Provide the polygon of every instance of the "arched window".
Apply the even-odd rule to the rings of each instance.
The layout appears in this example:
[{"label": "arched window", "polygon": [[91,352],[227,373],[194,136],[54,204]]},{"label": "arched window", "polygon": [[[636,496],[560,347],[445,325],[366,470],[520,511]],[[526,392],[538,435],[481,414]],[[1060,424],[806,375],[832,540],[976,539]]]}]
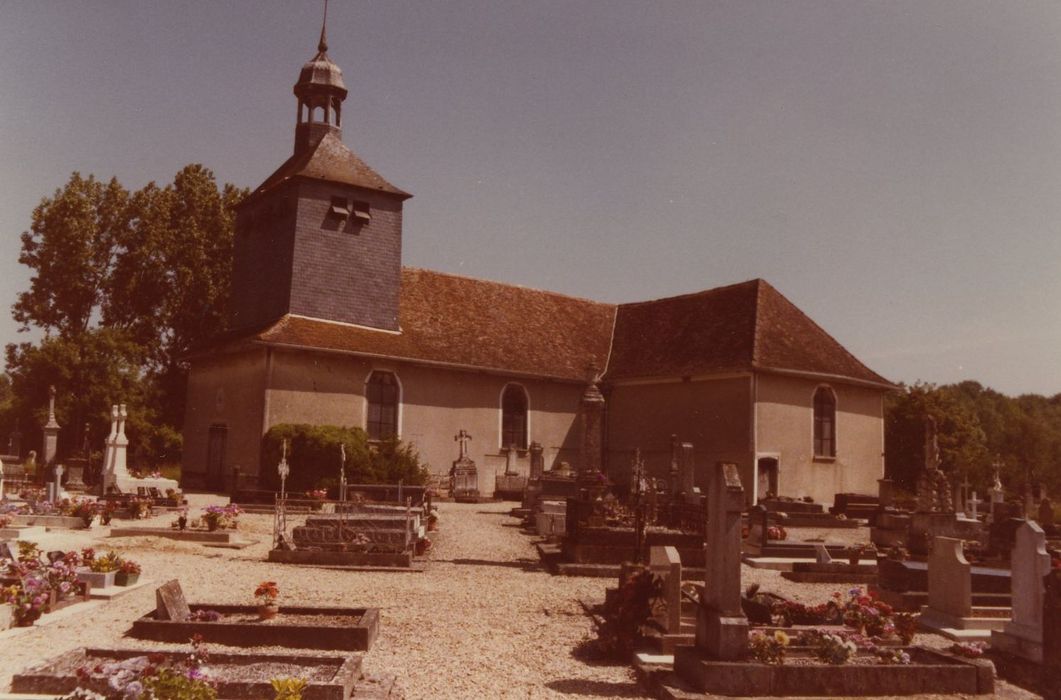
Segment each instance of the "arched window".
[{"label": "arched window", "polygon": [[366,384],[366,394],[368,409],[367,414],[366,429],[370,439],[380,440],[398,436],[398,409],[400,398],[400,389],[395,373],[383,371],[373,371]]},{"label": "arched window", "polygon": [[501,402],[502,413],[501,448],[507,448],[514,445],[519,449],[527,449],[527,428],[528,400],[525,390],[520,385],[510,384],[503,390]]},{"label": "arched window", "polygon": [[822,386],[815,391],[813,402],[813,429],[814,457],[836,457],[836,401],[835,396],[831,388]]}]

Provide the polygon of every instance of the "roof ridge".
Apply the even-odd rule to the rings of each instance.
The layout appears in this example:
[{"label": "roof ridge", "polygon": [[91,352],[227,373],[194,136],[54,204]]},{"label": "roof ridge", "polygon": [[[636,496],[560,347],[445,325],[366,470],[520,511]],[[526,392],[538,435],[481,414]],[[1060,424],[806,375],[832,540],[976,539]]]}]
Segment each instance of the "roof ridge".
[{"label": "roof ridge", "polygon": [[454,273],[411,266],[402,266],[402,272],[425,273],[486,284],[523,290],[549,296],[578,301],[615,309],[619,306],[613,303],[603,302],[587,298],[539,288],[458,274]]},{"label": "roof ridge", "polygon": [[756,298],[753,324],[751,362],[753,366],[758,365],[760,344],[760,335],[763,300],[763,285],[768,284],[761,278],[756,278]]},{"label": "roof ridge", "polygon": [[619,307],[634,307],[661,302],[666,302],[675,300],[691,298],[715,293],[734,288],[750,285],[763,280],[760,278],[752,278],[754,279],[744,281],[677,295],[662,297],[646,300],[633,302],[629,302],[618,304]]}]

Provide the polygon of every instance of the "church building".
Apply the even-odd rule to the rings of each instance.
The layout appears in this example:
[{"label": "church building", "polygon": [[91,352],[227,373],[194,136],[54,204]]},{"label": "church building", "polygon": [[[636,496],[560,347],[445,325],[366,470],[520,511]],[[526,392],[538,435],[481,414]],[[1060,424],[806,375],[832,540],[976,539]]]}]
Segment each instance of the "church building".
[{"label": "church building", "polygon": [[527,475],[532,443],[541,444],[547,470],[567,461],[577,470],[581,443],[580,406],[586,393],[604,396],[602,465],[615,482],[626,481],[633,449],[639,448],[650,471],[662,477],[670,468],[672,436],[693,444],[698,480],[716,460],[738,463],[750,501],[770,493],[829,501],[836,492],[875,493],[883,471],[883,397],[894,385],[864,365],[767,282],[758,279],[671,298],[615,305],[502,283],[401,266],[403,208],[411,196],[367,165],[342,142],[342,106],[347,94],[340,69],[329,59],[323,30],[318,52],[302,69],[294,90],[298,106],[293,155],[246,198],[237,214],[230,306],[230,331],[190,358],[183,467],[184,486],[228,489],[235,470],[252,485],[259,471],[276,467],[259,463],[263,436],[276,423],[304,423],[362,427],[374,441],[393,435],[413,445],[433,474],[446,475],[458,452],[453,436],[463,429],[472,436],[468,454],[479,466],[479,491],[488,496],[506,467]]}]

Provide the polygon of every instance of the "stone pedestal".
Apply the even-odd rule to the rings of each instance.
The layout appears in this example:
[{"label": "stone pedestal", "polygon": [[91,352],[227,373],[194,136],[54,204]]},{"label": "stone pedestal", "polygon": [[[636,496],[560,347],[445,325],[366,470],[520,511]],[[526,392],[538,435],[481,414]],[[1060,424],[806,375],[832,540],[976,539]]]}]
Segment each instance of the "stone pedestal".
[{"label": "stone pedestal", "polygon": [[465,456],[454,462],[452,467],[453,483],[453,496],[456,501],[479,499],[478,479],[477,468],[474,461]]}]

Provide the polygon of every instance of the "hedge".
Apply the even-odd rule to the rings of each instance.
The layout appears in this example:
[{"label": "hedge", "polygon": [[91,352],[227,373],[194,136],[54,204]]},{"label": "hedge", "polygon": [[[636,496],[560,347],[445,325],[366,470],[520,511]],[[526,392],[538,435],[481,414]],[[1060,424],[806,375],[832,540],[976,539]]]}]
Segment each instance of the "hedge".
[{"label": "hedge", "polygon": [[262,460],[260,474],[261,487],[274,490],[279,488],[278,464],[281,457],[281,444],[285,438],[288,443],[287,459],[290,469],[286,487],[289,492],[295,492],[323,488],[335,490],[339,480],[341,455],[340,444],[345,445],[346,457],[345,471],[347,482],[353,484],[395,484],[401,481],[412,486],[425,484],[428,475],[413,447],[395,438],[370,444],[364,429],[327,425],[279,424],[272,427],[263,438]]}]

